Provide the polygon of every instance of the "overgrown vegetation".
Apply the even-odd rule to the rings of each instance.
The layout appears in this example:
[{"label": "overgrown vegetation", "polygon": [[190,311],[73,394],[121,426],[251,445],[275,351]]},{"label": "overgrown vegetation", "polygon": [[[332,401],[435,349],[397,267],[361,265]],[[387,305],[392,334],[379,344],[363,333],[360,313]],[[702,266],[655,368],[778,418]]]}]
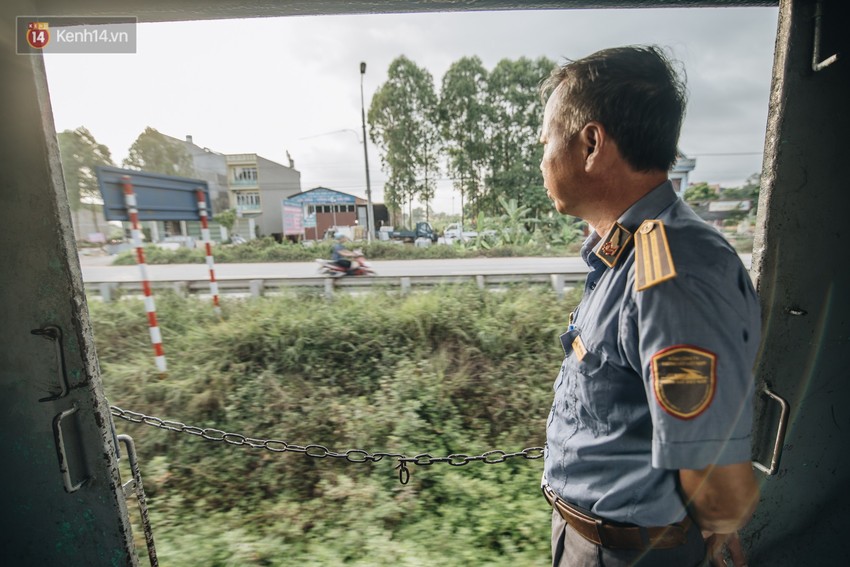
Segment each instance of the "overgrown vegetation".
[{"label": "overgrown vegetation", "polygon": [[[301,445],[320,444],[336,451],[356,449],[442,456],[454,453],[477,455],[492,448],[513,451],[543,443],[553,381],[562,353],[557,339],[577,298],[558,301],[550,289],[517,287],[500,294],[460,285],[402,297],[392,294],[340,295],[331,301],[310,293],[250,301],[224,300],[222,320],[214,317],[207,301],[159,295],[156,302],[171,374],[162,381],[155,376],[143,303],[137,300],[90,304],[106,393],[112,404],[146,414],[259,438],[274,438]],[[548,558],[550,512],[538,491],[542,462],[515,458],[501,464],[411,466],[410,484],[399,484],[393,460],[359,464],[237,447],[118,420],[117,430],[136,439],[161,564],[170,566],[333,565],[387,566],[542,565]],[[139,550],[145,550],[139,526],[135,528]]]},{"label": "overgrown vegetation", "polygon": [[[519,206],[515,200],[500,199],[504,214],[491,218],[479,215],[478,223],[483,229],[477,238],[465,243],[459,241],[449,245],[434,245],[423,248],[390,241],[358,242],[351,245],[362,249],[367,258],[389,260],[418,259],[451,259],[477,257],[564,256],[577,254],[582,241],[586,223],[573,217],[551,213],[539,219],[531,217],[529,208]],[[217,246],[214,253],[216,263],[265,262],[301,262],[330,257],[333,241],[322,241],[308,245],[286,241],[278,243],[274,238],[266,237],[235,245]],[[145,250],[146,263],[152,264],[205,263],[205,253],[199,248],[194,249],[182,248],[173,251],[148,245]],[[129,251],[120,255],[113,261],[113,265],[132,265],[136,263],[135,252]]]},{"label": "overgrown vegetation", "polygon": [[539,218],[551,210],[539,171],[542,149],[539,139],[544,105],[539,93],[539,84],[557,65],[547,58],[530,59],[523,57],[516,60],[502,59],[489,72],[478,57],[464,57],[453,63],[443,77],[438,91],[429,71],[402,55],[390,62],[386,80],[373,95],[368,114],[370,138],[379,147],[382,167],[389,177],[384,187],[384,200],[394,218],[390,222],[398,224],[405,205],[411,218],[414,201],[418,201],[427,212],[436,188],[436,180],[445,171],[461,195],[462,218],[499,215],[499,197],[513,200]]},{"label": "overgrown vegetation", "polygon": [[[458,244],[448,245],[435,245],[424,248],[394,242],[376,241],[370,244],[358,242],[350,246],[362,249],[366,257],[373,260],[431,259],[450,259],[480,257],[562,256],[577,254],[580,244],[579,238],[575,238],[567,244],[551,245],[533,242],[520,245],[498,244],[471,242],[467,245]],[[238,245],[221,245],[214,248],[213,252],[216,263],[282,262],[308,262],[318,258],[330,258],[332,241],[323,241],[311,246],[287,242],[279,243],[269,236]],[[175,250],[162,249],[155,246],[145,246],[145,260],[149,264],[205,263],[204,249],[198,248],[194,249],[182,248]],[[135,265],[136,260],[134,251],[119,253],[112,265]]]}]

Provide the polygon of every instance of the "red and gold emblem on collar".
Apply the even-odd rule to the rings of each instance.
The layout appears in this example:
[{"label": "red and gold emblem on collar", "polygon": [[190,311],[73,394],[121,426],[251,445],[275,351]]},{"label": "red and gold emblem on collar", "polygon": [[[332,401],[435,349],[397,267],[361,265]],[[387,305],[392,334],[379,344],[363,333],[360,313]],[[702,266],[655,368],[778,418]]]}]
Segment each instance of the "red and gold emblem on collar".
[{"label": "red and gold emblem on collar", "polygon": [[601,240],[595,251],[596,256],[600,258],[608,267],[614,267],[633,235],[619,223],[615,223],[609,231],[603,240]]}]

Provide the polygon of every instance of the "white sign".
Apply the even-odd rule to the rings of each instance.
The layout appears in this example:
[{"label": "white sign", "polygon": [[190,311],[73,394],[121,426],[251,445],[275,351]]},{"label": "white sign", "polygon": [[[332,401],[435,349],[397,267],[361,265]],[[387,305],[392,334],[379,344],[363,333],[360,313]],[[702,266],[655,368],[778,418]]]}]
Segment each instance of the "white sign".
[{"label": "white sign", "polygon": [[749,211],[751,207],[751,201],[747,200],[739,200],[735,201],[712,201],[708,203],[708,211],[712,212],[745,211]]}]

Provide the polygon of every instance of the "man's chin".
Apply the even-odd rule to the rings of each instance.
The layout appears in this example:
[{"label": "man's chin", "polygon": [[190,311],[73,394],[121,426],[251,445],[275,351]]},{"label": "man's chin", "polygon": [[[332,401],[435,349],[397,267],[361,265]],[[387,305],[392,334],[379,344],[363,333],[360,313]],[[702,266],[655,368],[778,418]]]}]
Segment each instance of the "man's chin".
[{"label": "man's chin", "polygon": [[564,204],[555,199],[552,195],[550,191],[547,190],[546,196],[550,200],[557,212],[561,214],[566,214],[563,209],[564,209]]}]

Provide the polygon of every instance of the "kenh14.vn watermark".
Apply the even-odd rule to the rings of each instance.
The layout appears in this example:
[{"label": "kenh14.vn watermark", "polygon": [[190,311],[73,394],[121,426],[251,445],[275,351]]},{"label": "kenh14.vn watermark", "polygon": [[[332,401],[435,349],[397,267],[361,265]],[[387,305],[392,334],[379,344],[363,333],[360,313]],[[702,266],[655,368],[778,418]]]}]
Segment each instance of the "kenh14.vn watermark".
[{"label": "kenh14.vn watermark", "polygon": [[136,53],[137,19],[133,17],[86,17],[18,16],[16,20],[17,42],[17,53],[22,54],[49,53]]}]

